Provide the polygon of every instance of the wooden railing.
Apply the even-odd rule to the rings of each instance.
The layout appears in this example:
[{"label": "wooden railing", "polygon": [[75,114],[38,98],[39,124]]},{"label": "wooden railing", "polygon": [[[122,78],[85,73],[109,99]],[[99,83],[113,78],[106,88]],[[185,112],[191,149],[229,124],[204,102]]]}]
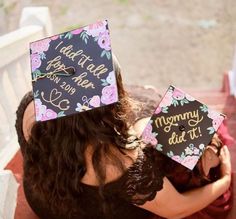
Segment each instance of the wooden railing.
[{"label": "wooden railing", "polygon": [[15,112],[20,101],[24,94],[31,89],[31,81],[29,51],[29,42],[39,39],[52,34],[51,26],[51,21],[49,11],[47,7],[28,7],[23,9],[20,21],[19,29],[16,30],[0,37],[0,169],[2,169],[9,161],[19,148],[17,141],[14,127],[15,119]]}]

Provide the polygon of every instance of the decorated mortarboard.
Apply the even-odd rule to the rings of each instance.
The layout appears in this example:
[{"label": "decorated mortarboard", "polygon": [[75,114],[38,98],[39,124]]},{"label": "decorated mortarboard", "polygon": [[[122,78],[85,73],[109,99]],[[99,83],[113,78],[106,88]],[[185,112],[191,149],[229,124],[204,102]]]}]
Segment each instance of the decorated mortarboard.
[{"label": "decorated mortarboard", "polygon": [[107,20],[103,20],[87,26],[57,35],[49,37],[30,43],[30,52],[33,90],[34,98],[36,121],[45,121],[69,115],[118,102],[118,92],[116,79],[112,61],[112,55],[110,41],[110,37]]},{"label": "decorated mortarboard", "polygon": [[145,143],[150,144],[159,151],[173,160],[192,170],[202,155],[205,148],[209,143],[223,121],[225,117],[224,115],[208,108],[208,106],[200,102],[193,97],[179,89],[173,86],[169,86],[168,90],[163,97],[155,111],[144,130],[142,134],[142,138]]}]

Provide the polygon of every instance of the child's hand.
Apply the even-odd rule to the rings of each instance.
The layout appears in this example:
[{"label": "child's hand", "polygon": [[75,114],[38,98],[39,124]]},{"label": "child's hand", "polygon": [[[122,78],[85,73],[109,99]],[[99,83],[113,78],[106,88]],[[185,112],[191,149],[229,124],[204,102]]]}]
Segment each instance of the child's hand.
[{"label": "child's hand", "polygon": [[221,167],[221,171],[222,177],[223,177],[227,176],[231,178],[231,164],[230,153],[227,146],[223,146],[221,149],[220,154]]}]

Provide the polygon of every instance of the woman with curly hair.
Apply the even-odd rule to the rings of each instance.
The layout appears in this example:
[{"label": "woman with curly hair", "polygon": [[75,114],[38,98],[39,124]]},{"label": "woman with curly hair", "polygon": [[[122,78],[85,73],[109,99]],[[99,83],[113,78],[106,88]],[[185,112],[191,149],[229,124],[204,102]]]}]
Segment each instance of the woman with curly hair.
[{"label": "woman with curly hair", "polygon": [[[117,81],[119,102],[80,113],[44,122],[35,122],[34,107],[32,93],[28,93],[21,102],[17,112],[16,128],[24,162],[24,189],[27,200],[34,212],[42,219],[103,219],[107,218],[118,219],[124,218],[135,219],[158,218],[217,218],[217,214],[212,214],[205,208],[229,189],[231,180],[231,168],[229,151],[225,145],[220,149],[220,168],[221,174],[219,178],[203,185],[180,193],[174,185],[174,181],[166,170],[171,166],[166,162],[173,162],[168,160],[152,147],[143,143],[139,137],[145,125],[146,120],[140,120],[134,124],[138,104],[129,97],[123,86],[118,62],[115,58],[113,63]],[[219,207],[224,210],[224,204]]]}]

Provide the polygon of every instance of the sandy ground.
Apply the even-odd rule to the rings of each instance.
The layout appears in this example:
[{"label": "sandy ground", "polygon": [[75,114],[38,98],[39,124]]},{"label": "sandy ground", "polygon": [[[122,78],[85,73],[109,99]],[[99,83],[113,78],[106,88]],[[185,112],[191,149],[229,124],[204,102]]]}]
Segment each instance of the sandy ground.
[{"label": "sandy ground", "polygon": [[113,52],[117,55],[123,68],[123,73],[124,81],[129,84],[150,84],[155,86],[164,88],[170,84],[172,84],[182,87],[191,87],[204,89],[213,88],[220,88],[222,81],[222,75],[225,70],[231,69],[234,49],[234,45],[236,41],[236,0],[230,0],[135,0],[73,0],[69,1],[57,0],[23,0],[19,1],[13,0],[2,0],[5,17],[2,30],[8,31],[17,28],[21,10],[24,6],[48,6],[51,12],[54,29],[54,33],[58,33],[79,26],[91,23],[99,19],[108,18],[111,32]]}]

